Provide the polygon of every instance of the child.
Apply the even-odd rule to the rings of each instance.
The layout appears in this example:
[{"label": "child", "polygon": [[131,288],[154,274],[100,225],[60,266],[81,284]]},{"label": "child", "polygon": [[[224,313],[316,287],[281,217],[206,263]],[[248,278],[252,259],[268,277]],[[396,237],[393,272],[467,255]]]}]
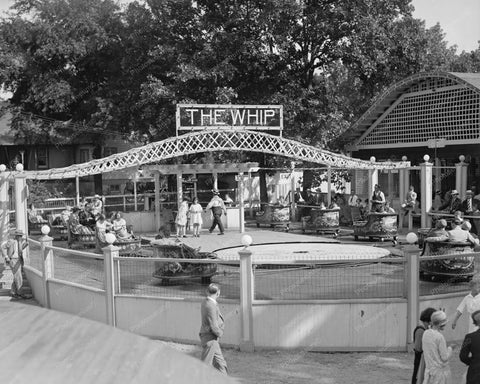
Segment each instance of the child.
[{"label": "child", "polygon": [[191,223],[193,224],[193,237],[199,237],[199,232],[201,227],[203,223],[202,216],[203,209],[201,205],[200,206],[199,201],[197,197],[195,197],[193,201],[193,204],[191,205],[189,210]]},{"label": "child", "polygon": [[186,237],[186,232],[185,232],[188,219],[188,200],[184,197],[183,200],[179,207],[178,213],[176,219],[176,236],[179,237]]},{"label": "child", "polygon": [[417,384],[417,377],[419,378],[418,381],[420,384],[423,380],[424,368],[424,362],[422,358],[423,351],[422,346],[422,340],[423,334],[429,327],[431,323],[431,316],[436,310],[430,307],[422,311],[420,318],[421,325],[417,326],[414,331],[413,336],[415,357],[414,358],[414,366],[411,384]]}]

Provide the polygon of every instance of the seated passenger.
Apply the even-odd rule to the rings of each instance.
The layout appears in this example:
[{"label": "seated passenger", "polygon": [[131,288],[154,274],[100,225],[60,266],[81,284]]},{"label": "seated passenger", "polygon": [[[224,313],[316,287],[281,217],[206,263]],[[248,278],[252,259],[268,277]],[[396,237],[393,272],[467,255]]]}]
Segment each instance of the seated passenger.
[{"label": "seated passenger", "polygon": [[337,200],[338,199],[334,198],[331,203],[328,209],[340,209],[340,207],[337,202]]},{"label": "seated passenger", "polygon": [[106,242],[105,238],[106,232],[107,234],[112,227],[112,224],[106,220],[106,219],[105,215],[101,214],[100,214],[96,223],[97,236],[98,236],[100,242],[104,243]]},{"label": "seated passenger", "polygon": [[320,204],[320,205],[319,209],[322,210],[326,210],[327,208],[324,203],[323,200]]},{"label": "seated passenger", "polygon": [[448,233],[446,230],[447,225],[447,221],[444,219],[439,219],[441,220],[437,220],[435,227],[430,230],[427,235],[426,238],[431,241],[443,241],[448,239],[449,238]]},{"label": "seated passenger", "polygon": [[112,222],[112,228],[118,240],[122,241],[123,240],[127,240],[133,238],[132,234],[127,231],[127,225],[125,219],[123,219],[121,213],[117,212],[114,217],[113,221]]},{"label": "seated passenger", "polygon": [[385,203],[384,212],[387,213],[396,213],[395,210],[391,207],[389,202],[387,200]]},{"label": "seated passenger", "polygon": [[47,219],[43,218],[43,217],[40,212],[36,210],[32,204],[30,209],[27,210],[28,216],[30,223],[47,223],[48,221]]},{"label": "seated passenger", "polygon": [[448,237],[449,241],[460,242],[469,242],[472,244],[479,244],[479,243],[478,239],[475,239],[470,233],[466,231],[461,228],[462,222],[457,217],[452,224],[453,229],[449,231],[448,232]]},{"label": "seated passenger", "polygon": [[94,233],[89,227],[84,225],[80,223],[79,216],[80,208],[76,207],[74,207],[70,215],[69,220],[70,231],[74,234],[78,235],[81,234],[92,234]]}]

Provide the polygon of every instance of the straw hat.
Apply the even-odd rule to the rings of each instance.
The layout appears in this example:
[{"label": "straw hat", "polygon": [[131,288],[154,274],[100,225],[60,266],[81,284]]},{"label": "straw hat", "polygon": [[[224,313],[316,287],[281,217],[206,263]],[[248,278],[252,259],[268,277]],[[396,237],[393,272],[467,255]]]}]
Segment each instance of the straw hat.
[{"label": "straw hat", "polygon": [[447,319],[447,315],[442,311],[436,311],[431,315],[431,319],[432,325],[437,326],[441,326],[445,325],[448,321]]},{"label": "straw hat", "polygon": [[457,190],[455,189],[451,191],[451,195],[458,195],[459,194]]}]

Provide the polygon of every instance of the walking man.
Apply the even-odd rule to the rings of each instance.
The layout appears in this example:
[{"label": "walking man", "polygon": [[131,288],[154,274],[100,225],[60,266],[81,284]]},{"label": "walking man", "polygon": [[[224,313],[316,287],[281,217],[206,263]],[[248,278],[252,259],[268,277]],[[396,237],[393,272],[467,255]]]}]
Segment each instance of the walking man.
[{"label": "walking man", "polygon": [[220,289],[217,285],[212,283],[208,287],[206,291],[207,298],[201,303],[201,318],[202,322],[199,334],[202,348],[202,355],[201,360],[215,368],[222,373],[227,374],[227,365],[222,353],[219,342],[220,337],[223,335],[224,325],[224,320],[222,315],[219,310],[217,300],[220,295]]},{"label": "walking man", "polygon": [[213,216],[213,221],[209,231],[211,234],[217,225],[218,225],[220,231],[219,235],[224,235],[224,229],[223,225],[221,221],[222,211],[226,214],[226,210],[224,202],[220,197],[218,191],[213,190],[213,196],[211,200],[207,205],[206,210],[211,209]]}]

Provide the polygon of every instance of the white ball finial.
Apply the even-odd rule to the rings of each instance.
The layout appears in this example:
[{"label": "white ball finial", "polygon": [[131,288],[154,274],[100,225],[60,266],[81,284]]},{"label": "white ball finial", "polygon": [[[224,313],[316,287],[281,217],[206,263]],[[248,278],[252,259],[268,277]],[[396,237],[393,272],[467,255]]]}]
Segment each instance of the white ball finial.
[{"label": "white ball finial", "polygon": [[241,243],[246,247],[250,246],[252,244],[253,240],[251,236],[246,234],[247,235],[243,235],[241,239]]},{"label": "white ball finial", "polygon": [[110,245],[114,243],[116,240],[116,236],[112,233],[107,233],[105,236],[105,238],[106,242]]},{"label": "white ball finial", "polygon": [[23,164],[19,163],[16,165],[16,171],[21,172],[25,169],[24,168]]},{"label": "white ball finial", "polygon": [[426,162],[428,162],[430,158],[431,157],[427,154],[426,153],[423,157],[423,160]]},{"label": "white ball finial", "polygon": [[376,160],[377,159],[373,156],[371,156],[370,159],[371,162],[375,162]]},{"label": "white ball finial", "polygon": [[462,162],[462,164],[465,160],[465,156],[464,155],[460,155],[459,158],[460,162]]},{"label": "white ball finial", "polygon": [[41,233],[46,236],[50,233],[50,227],[47,225],[43,225],[41,228]]},{"label": "white ball finial", "polygon": [[5,172],[6,170],[6,165],[4,164],[0,164],[0,172]]},{"label": "white ball finial", "polygon": [[413,232],[409,232],[406,236],[406,239],[409,244],[415,244],[418,240],[418,236]]},{"label": "white ball finial", "polygon": [[406,158],[408,157],[404,155],[403,157],[402,155],[402,161],[406,162],[408,158]]}]

